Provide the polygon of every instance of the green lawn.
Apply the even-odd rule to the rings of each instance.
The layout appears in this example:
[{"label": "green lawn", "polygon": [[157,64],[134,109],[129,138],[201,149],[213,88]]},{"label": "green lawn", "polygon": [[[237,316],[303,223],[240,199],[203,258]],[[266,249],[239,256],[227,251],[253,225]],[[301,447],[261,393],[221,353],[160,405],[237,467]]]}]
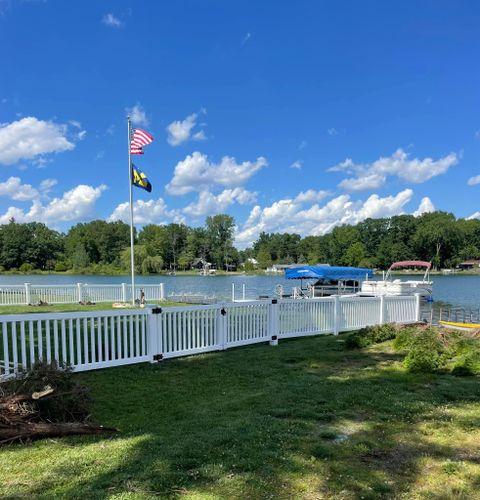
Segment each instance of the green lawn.
[{"label": "green lawn", "polygon": [[[85,311],[112,310],[112,303],[98,303],[90,305],[84,305],[77,303],[70,304],[56,304],[41,306],[22,305],[18,306],[0,306],[0,314],[17,314],[32,313],[55,312],[68,312]],[[158,304],[165,307],[170,306],[186,305],[187,304],[168,301],[149,301],[148,304]]]},{"label": "green lawn", "polygon": [[456,378],[450,375],[415,375],[404,372],[399,356],[385,343],[363,351],[343,351],[344,335],[281,341],[278,347],[260,345],[163,362],[158,365],[139,365],[79,374],[79,379],[90,386],[95,399],[94,414],[99,422],[122,429],[119,435],[50,440],[27,445],[14,445],[0,450],[0,497],[67,498],[95,499],[116,498],[258,499],[377,498],[480,498],[480,384],[477,378]]}]

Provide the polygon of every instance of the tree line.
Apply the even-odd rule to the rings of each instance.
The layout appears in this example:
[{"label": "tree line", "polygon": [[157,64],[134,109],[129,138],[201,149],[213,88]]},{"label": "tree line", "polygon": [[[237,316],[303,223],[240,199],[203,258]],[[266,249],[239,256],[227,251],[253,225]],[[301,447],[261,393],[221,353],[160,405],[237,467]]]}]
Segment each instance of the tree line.
[{"label": "tree line", "polygon": [[[204,227],[190,227],[184,224],[146,225],[135,236],[135,272],[146,274],[170,270],[187,270],[197,260],[209,261],[218,269],[234,269],[241,265],[245,270],[264,269],[275,263],[326,263],[336,265],[361,266],[385,269],[394,261],[415,259],[431,261],[436,268],[453,267],[465,259],[480,258],[480,220],[456,219],[453,214],[439,211],[420,216],[404,215],[378,219],[368,219],[356,225],[341,225],[325,235],[302,237],[298,234],[262,233],[250,248],[239,251],[234,246],[235,219],[225,213],[206,218]],[[8,224],[0,225],[0,270],[29,272],[33,270],[108,273],[127,272],[130,266],[130,229],[126,223],[98,220],[74,225],[65,233],[58,232],[39,222],[19,223],[12,219]]]}]

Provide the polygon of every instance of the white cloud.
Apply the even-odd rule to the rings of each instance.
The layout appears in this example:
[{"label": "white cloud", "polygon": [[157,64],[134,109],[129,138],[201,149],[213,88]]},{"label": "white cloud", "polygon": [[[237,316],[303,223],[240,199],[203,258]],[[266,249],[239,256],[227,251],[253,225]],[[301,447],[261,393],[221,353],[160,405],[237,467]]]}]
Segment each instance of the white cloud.
[{"label": "white cloud", "polygon": [[435,210],[433,203],[429,197],[423,197],[420,203],[418,209],[412,214],[416,217],[418,217],[426,213],[434,212]]},{"label": "white cloud", "polygon": [[338,134],[338,131],[334,128],[332,127],[327,130],[328,135],[333,136]]},{"label": "white cloud", "polygon": [[8,222],[12,216],[18,222],[26,222],[39,221],[54,224],[59,222],[72,221],[78,221],[87,219],[93,214],[96,202],[107,187],[103,185],[96,187],[85,185],[79,185],[69,191],[65,192],[61,198],[55,198],[45,205],[42,204],[39,198],[34,199],[30,208],[27,212],[17,207],[9,207],[6,213],[0,216],[0,223],[3,224]]},{"label": "white cloud", "polygon": [[480,184],[480,175],[479,175],[469,178],[469,180],[467,182],[467,184],[471,186],[475,185]]},{"label": "white cloud", "polygon": [[172,180],[166,185],[166,189],[169,194],[176,195],[181,195],[195,191],[205,191],[214,186],[221,186],[229,188],[238,187],[242,185],[256,173],[261,169],[267,165],[266,159],[262,157],[257,158],[255,162],[246,161],[237,165],[235,158],[224,156],[220,163],[216,164],[209,161],[207,156],[199,152],[194,152],[183,160],[177,163]]},{"label": "white cloud", "polygon": [[299,149],[302,150],[306,148],[307,146],[307,141],[304,140],[303,139],[299,145]]},{"label": "white cloud", "polygon": [[[195,127],[198,116],[197,113],[193,113],[182,120],[174,121],[168,125],[166,129],[168,133],[167,140],[169,144],[173,146],[177,146],[189,140],[191,136],[192,130]],[[193,137],[198,140],[202,140],[206,139],[203,130],[198,132]]]},{"label": "white cloud", "polygon": [[[145,224],[154,223],[161,224],[172,220],[179,221],[183,220],[175,210],[168,210],[167,205],[163,199],[164,198],[158,198],[157,200],[151,199],[147,201],[141,200],[134,201],[134,223],[139,224]],[[124,202],[117,206],[107,220],[112,221],[122,220],[129,223],[130,219],[130,206],[128,202]]]},{"label": "white cloud", "polygon": [[124,24],[121,20],[112,13],[108,13],[102,17],[102,23],[106,25],[107,26],[115,28],[121,28],[125,25]]},{"label": "white cloud", "polygon": [[301,170],[303,166],[303,160],[297,160],[291,164],[290,167],[291,168],[299,170]]},{"label": "white cloud", "polygon": [[349,178],[345,179],[338,184],[339,187],[348,191],[352,191],[371,190],[379,188],[384,185],[386,180],[386,176],[381,174],[375,173],[371,173],[373,174],[366,175],[356,178]]},{"label": "white cloud", "polygon": [[139,102],[131,108],[126,108],[127,116],[130,116],[131,121],[133,125],[148,126],[149,124],[149,120],[143,107]]},{"label": "white cloud", "polygon": [[369,218],[389,217],[403,213],[405,205],[412,199],[413,190],[407,189],[394,196],[380,197],[374,193],[364,201],[352,201],[349,195],[343,194],[331,200],[321,207],[317,202],[306,209],[302,204],[314,199],[313,195],[307,196],[303,192],[294,198],[278,200],[271,205],[263,208],[257,205],[252,210],[246,222],[237,232],[236,241],[239,246],[243,247],[252,243],[262,231],[271,232],[294,232],[303,235],[322,235],[332,230],[335,226],[343,224],[355,224]]},{"label": "white cloud", "polygon": [[467,217],[467,220],[480,219],[480,211],[478,211],[474,213]]},{"label": "white cloud", "polygon": [[86,136],[87,133],[86,130],[83,130],[77,133],[77,137],[79,140],[83,140]]},{"label": "white cloud", "polygon": [[207,138],[203,129],[197,132],[193,135],[193,139],[199,141],[207,140]]},{"label": "white cloud", "polygon": [[5,196],[11,199],[19,201],[26,201],[35,199],[39,197],[39,192],[29,184],[22,184],[20,177],[10,177],[4,182],[0,183],[0,196]]},{"label": "white cloud", "polygon": [[184,213],[191,216],[196,217],[224,212],[229,206],[236,202],[241,205],[255,203],[257,194],[239,187],[232,189],[227,189],[217,195],[215,195],[208,191],[204,191],[200,192],[197,201],[190,204],[182,210]]},{"label": "white cloud", "polygon": [[294,202],[299,203],[312,203],[320,201],[331,194],[327,191],[322,190],[320,191],[316,191],[312,189],[307,190],[307,191],[299,193],[294,200]]},{"label": "white cloud", "polygon": [[30,160],[44,154],[61,152],[74,149],[75,145],[66,138],[67,126],[62,124],[57,124],[51,121],[46,121],[40,120],[34,117],[26,117],[17,121],[0,125],[0,163],[6,165],[14,164],[21,160]]},{"label": "white cloud", "polygon": [[450,167],[458,163],[458,157],[456,153],[452,153],[437,160],[428,157],[423,159],[409,159],[407,153],[400,148],[389,157],[382,157],[370,164],[355,164],[351,159],[347,159],[343,162],[330,168],[329,171],[344,171],[355,175],[355,177],[344,179],[338,186],[353,191],[358,191],[366,189],[374,189],[383,186],[388,175],[396,176],[412,183],[422,183],[434,177],[447,172]]},{"label": "white cloud", "polygon": [[59,182],[55,179],[46,179],[40,182],[39,191],[43,193],[44,194],[48,194],[55,185]]}]

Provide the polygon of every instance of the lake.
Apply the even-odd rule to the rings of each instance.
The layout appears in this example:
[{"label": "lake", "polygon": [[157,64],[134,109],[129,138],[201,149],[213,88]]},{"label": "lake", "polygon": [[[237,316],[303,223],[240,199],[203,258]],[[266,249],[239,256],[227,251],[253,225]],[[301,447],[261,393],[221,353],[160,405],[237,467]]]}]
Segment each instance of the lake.
[{"label": "lake", "polygon": [[[260,295],[272,295],[277,284],[283,285],[286,291],[290,291],[292,286],[298,286],[298,282],[291,280],[285,280],[282,275],[277,276],[267,275],[263,276],[255,275],[234,275],[226,276],[136,276],[137,284],[146,284],[165,283],[165,294],[176,293],[196,293],[214,295],[228,299],[231,297],[231,287],[234,282],[237,292],[237,297],[241,298],[242,285],[245,284],[247,298],[256,298]],[[435,302],[467,307],[480,307],[480,276],[471,276],[458,274],[449,276],[437,275],[431,277],[433,283],[433,295]],[[104,284],[128,283],[130,278],[126,276],[49,275],[6,275],[0,277],[0,285],[31,283],[36,284],[68,284],[75,283]],[[410,276],[401,274],[401,278],[421,279],[420,275]]]}]

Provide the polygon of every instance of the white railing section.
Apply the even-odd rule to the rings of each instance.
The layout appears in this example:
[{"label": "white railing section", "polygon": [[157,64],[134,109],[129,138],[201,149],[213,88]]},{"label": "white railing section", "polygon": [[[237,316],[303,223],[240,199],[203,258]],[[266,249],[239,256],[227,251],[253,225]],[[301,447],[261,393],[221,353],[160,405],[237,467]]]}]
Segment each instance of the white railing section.
[{"label": "white railing section", "polygon": [[175,307],[65,313],[45,313],[14,315],[0,315],[0,381],[30,367],[36,360],[55,361],[62,365],[69,365],[76,371],[80,371],[163,359],[221,350],[233,347],[269,341],[271,345],[276,345],[279,339],[348,331],[371,325],[389,322],[408,323],[418,321],[420,306],[419,297],[378,297],[368,298],[335,296],[315,299],[295,300],[270,300],[199,306]]},{"label": "white railing section", "polygon": [[[50,304],[65,304],[81,302],[93,302],[97,303],[106,302],[130,302],[132,299],[132,286],[125,283],[117,284],[88,284],[80,283],[64,285],[34,285],[26,282],[24,285],[12,285],[0,286],[0,306],[5,305],[26,305],[43,303]],[[140,300],[143,292],[144,299],[147,301],[160,301],[165,300],[165,296],[164,283],[158,284],[136,285],[134,297]]]}]

